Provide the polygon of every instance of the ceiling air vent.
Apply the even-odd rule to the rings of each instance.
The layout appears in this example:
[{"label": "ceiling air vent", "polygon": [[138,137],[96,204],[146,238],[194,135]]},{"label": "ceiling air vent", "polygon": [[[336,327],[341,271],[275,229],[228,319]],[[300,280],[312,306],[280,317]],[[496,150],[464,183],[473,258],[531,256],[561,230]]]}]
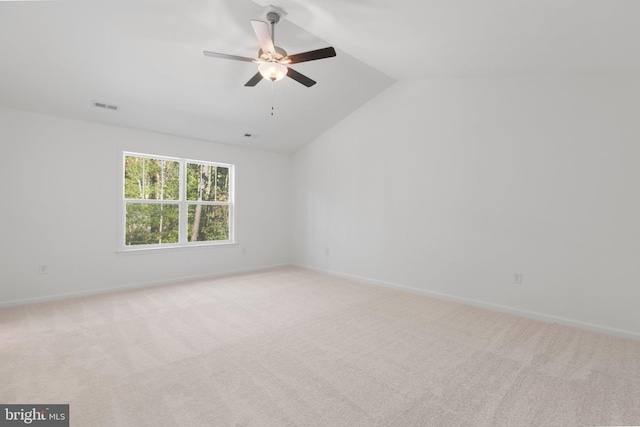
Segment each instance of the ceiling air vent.
[{"label": "ceiling air vent", "polygon": [[115,111],[116,111],[120,108],[118,106],[101,102],[93,102],[93,106],[98,108],[110,110]]}]

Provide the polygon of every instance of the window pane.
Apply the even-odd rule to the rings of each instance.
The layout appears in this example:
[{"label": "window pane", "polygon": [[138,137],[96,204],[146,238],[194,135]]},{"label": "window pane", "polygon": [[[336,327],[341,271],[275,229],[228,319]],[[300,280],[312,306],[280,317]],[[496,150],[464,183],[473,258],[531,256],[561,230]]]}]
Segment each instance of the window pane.
[{"label": "window pane", "polygon": [[212,166],[212,165],[188,163],[187,166],[187,200],[194,201],[214,201],[215,193],[215,189],[216,167]]},{"label": "window pane", "polygon": [[125,156],[125,164],[124,168],[125,174],[125,198],[145,200],[145,199],[164,200],[178,200],[179,196],[179,162],[168,160],[138,157],[136,156]]},{"label": "window pane", "polygon": [[179,206],[176,204],[152,204],[126,203],[126,245],[163,244],[178,242],[179,219]]},{"label": "window pane", "polygon": [[229,168],[223,167],[217,167],[216,192],[216,201],[221,202],[227,202],[229,199]]},{"label": "window pane", "polygon": [[195,205],[188,205],[188,241],[193,242],[206,241],[229,240],[229,206]]}]

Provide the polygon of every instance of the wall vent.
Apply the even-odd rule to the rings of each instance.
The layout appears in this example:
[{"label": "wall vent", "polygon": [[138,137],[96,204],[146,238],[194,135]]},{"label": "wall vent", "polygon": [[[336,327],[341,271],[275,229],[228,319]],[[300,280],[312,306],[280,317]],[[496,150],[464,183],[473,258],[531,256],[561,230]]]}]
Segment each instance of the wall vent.
[{"label": "wall vent", "polygon": [[101,102],[93,102],[93,106],[99,108],[115,111],[116,111],[120,108],[118,106]]}]

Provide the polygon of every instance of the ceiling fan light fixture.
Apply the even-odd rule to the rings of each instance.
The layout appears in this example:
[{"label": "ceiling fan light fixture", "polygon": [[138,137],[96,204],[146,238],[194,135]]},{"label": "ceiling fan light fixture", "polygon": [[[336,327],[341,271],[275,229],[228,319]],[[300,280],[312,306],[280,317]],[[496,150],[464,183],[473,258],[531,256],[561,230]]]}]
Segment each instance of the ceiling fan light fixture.
[{"label": "ceiling fan light fixture", "polygon": [[277,62],[266,62],[259,65],[258,69],[261,75],[266,79],[273,81],[277,81],[283,79],[287,75],[288,69],[287,67]]}]

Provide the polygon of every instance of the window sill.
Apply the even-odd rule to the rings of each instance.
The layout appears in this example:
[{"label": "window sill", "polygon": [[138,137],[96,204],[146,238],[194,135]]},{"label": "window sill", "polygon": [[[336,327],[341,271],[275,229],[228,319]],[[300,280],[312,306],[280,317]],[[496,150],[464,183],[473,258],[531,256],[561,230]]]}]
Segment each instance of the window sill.
[{"label": "window sill", "polygon": [[227,247],[232,247],[237,246],[237,242],[231,241],[223,241],[225,242],[205,243],[195,243],[186,245],[176,246],[150,247],[141,247],[122,249],[115,250],[117,255],[129,255],[147,253],[171,252],[175,251],[194,250],[200,250],[204,248]]}]

